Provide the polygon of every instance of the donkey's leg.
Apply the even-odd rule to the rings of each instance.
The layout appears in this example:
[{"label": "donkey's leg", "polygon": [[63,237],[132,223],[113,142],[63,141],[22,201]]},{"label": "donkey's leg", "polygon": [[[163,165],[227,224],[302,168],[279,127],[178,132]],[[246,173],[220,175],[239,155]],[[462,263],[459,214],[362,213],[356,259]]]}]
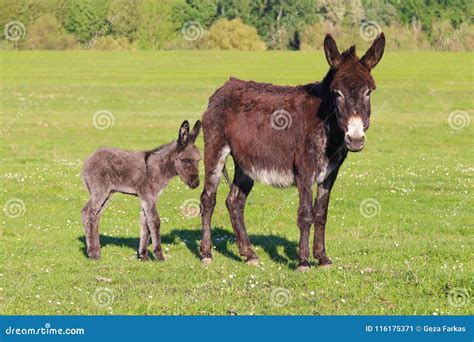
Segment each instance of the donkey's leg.
[{"label": "donkey's leg", "polygon": [[326,256],[325,243],[325,229],[327,218],[328,209],[330,194],[333,185],[337,176],[337,170],[336,170],[328,176],[321,184],[318,184],[317,193],[314,205],[314,222],[315,228],[313,246],[313,256],[318,259],[320,266],[328,266],[333,262]]},{"label": "donkey's leg", "polygon": [[297,223],[300,230],[299,255],[299,262],[297,268],[300,271],[305,271],[309,269],[310,265],[308,260],[309,258],[309,238],[311,226],[313,222],[312,190],[312,183],[311,177],[300,175],[297,180],[297,184],[299,195],[299,206],[297,216]]},{"label": "donkey's leg", "polygon": [[88,255],[91,259],[100,259],[100,249],[99,226],[101,212],[103,207],[104,207],[110,196],[110,193],[98,194],[92,193],[90,199],[85,206],[82,211],[82,217],[87,247],[87,251]]},{"label": "donkey's leg", "polygon": [[153,247],[153,253],[156,259],[156,260],[163,261],[164,259],[162,252],[161,242],[160,235],[160,219],[156,207],[155,199],[147,196],[145,197],[140,196],[141,204],[146,217],[146,220],[152,241]]},{"label": "donkey's leg", "polygon": [[216,194],[218,185],[220,180],[227,155],[230,153],[230,148],[226,144],[219,148],[216,148],[216,144],[208,142],[205,147],[205,153],[204,157],[205,165],[205,181],[203,191],[201,195],[202,217],[202,238],[200,248],[203,263],[208,263],[212,261],[212,254],[211,250],[212,246],[211,237],[211,220],[216,202]]},{"label": "donkey's leg", "polygon": [[226,202],[233,228],[236,237],[240,255],[245,257],[247,263],[255,264],[258,263],[258,257],[252,249],[247,233],[244,220],[244,209],[247,198],[253,186],[253,180],[245,174],[237,164],[236,165],[235,174],[231,189],[227,197]]},{"label": "donkey's leg", "polygon": [[140,240],[140,244],[138,252],[138,256],[140,260],[145,261],[149,260],[148,253],[148,248],[150,236],[150,233],[147,222],[145,213],[142,209],[141,214],[141,223]]}]

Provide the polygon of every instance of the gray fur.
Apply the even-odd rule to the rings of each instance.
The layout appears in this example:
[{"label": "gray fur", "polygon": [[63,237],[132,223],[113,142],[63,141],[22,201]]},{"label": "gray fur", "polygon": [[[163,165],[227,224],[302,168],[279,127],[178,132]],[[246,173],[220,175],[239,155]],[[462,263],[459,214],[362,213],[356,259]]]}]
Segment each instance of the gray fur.
[{"label": "gray fur", "polygon": [[156,207],[156,200],[166,186],[170,179],[177,175],[191,188],[199,187],[199,175],[198,170],[200,157],[200,153],[194,143],[199,133],[201,125],[198,120],[190,133],[188,121],[184,121],[180,128],[177,140],[150,151],[127,151],[119,149],[105,147],[99,149],[87,158],[83,166],[82,177],[89,193],[90,197],[82,212],[82,217],[86,239],[88,256],[93,259],[100,259],[99,222],[102,210],[113,193],[118,192],[139,196],[142,211],[141,216],[141,223],[140,244],[138,254],[140,259],[148,260],[148,247],[150,235],[152,240],[154,257],[158,260],[164,260],[162,252],[160,237],[160,220]]}]

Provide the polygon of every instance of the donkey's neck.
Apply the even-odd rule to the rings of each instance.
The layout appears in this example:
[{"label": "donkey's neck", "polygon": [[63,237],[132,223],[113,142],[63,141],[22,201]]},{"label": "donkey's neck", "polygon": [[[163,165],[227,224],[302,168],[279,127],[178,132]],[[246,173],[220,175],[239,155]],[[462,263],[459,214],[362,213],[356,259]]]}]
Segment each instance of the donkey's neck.
[{"label": "donkey's neck", "polygon": [[177,152],[177,148],[176,141],[173,141],[170,143],[162,146],[158,148],[151,151],[145,152],[145,158],[148,172],[150,172],[155,176],[157,176],[166,182],[177,174],[174,162],[176,157]]}]

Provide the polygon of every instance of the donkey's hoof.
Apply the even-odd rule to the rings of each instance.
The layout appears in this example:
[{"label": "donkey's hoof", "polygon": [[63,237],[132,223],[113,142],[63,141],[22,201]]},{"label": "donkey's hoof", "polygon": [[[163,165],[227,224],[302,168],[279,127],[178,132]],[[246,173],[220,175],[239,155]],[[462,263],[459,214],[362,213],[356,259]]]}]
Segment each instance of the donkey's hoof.
[{"label": "donkey's hoof", "polygon": [[259,258],[257,257],[250,257],[245,260],[245,262],[246,264],[256,266],[260,264]]},{"label": "donkey's hoof", "polygon": [[296,269],[299,272],[305,272],[309,271],[310,267],[310,265],[308,261],[306,260],[304,261],[300,261]]},{"label": "donkey's hoof", "polygon": [[204,265],[208,265],[212,264],[213,259],[208,257],[205,257],[201,259],[202,264]]},{"label": "donkey's hoof", "polygon": [[299,272],[306,272],[310,270],[310,266],[304,265],[299,265],[298,267],[297,265],[296,271]]},{"label": "donkey's hoof", "polygon": [[319,266],[323,268],[329,268],[331,267],[332,261],[327,257],[323,257],[318,260],[319,262]]}]

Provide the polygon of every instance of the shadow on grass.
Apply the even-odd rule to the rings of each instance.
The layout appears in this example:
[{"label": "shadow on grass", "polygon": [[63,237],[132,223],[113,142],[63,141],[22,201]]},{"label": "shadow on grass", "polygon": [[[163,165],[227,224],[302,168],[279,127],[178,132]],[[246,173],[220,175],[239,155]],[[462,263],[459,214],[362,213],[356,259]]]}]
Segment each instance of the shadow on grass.
[{"label": "shadow on grass", "polygon": [[[266,252],[273,261],[293,267],[298,258],[297,247],[297,243],[289,240],[283,237],[272,234],[268,235],[252,234],[248,236],[253,246],[258,246]],[[173,229],[170,233],[161,235],[162,244],[176,244],[183,242],[196,258],[200,259],[200,254],[199,247],[201,236],[201,231],[196,229]],[[229,249],[229,244],[234,244],[236,243],[234,234],[220,227],[216,227],[212,229],[212,242],[217,252],[230,259],[238,261],[243,261],[240,256]],[[101,246],[113,245],[123,247],[127,247],[137,251],[139,244],[139,237],[115,237],[100,235]],[[87,256],[86,244],[84,236],[77,238],[82,242],[83,246],[82,250],[85,256]],[[278,249],[283,249],[283,255],[281,254]]]}]

